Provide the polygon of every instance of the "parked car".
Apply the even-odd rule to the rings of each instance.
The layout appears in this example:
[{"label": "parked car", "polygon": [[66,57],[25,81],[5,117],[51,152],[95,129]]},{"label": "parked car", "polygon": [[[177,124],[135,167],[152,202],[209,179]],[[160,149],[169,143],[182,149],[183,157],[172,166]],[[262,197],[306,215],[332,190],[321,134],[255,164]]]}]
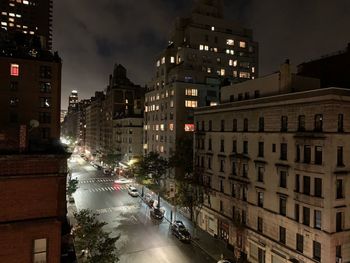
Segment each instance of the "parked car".
[{"label": "parked car", "polygon": [[162,220],[164,216],[165,211],[163,210],[165,209],[159,208],[161,209],[155,208],[153,208],[150,212],[150,216],[155,219],[158,220]]},{"label": "parked car", "polygon": [[233,263],[233,261],[225,259],[222,259],[217,262],[218,263]]},{"label": "parked car", "polygon": [[104,168],[103,171],[104,175],[111,175],[112,171],[108,168]]},{"label": "parked car", "polygon": [[133,197],[137,197],[139,196],[139,192],[138,191],[135,187],[131,186],[129,186],[128,189],[129,196],[130,195]]},{"label": "parked car", "polygon": [[123,178],[119,178],[121,179],[116,179],[114,182],[118,184],[125,184],[132,183],[132,180]]},{"label": "parked car", "polygon": [[187,229],[186,228],[182,221],[176,220],[178,221],[174,221],[171,226],[171,230],[172,234],[176,236],[179,240],[184,241],[189,241],[191,240],[191,236]]}]

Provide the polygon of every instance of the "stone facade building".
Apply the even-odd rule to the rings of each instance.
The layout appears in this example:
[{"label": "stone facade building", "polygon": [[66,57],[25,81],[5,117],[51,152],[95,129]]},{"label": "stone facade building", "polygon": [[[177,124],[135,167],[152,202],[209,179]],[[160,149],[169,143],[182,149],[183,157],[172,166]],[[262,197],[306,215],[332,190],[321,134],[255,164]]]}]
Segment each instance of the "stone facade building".
[{"label": "stone facade building", "polygon": [[196,130],[195,137],[195,168],[201,172],[204,183],[208,188],[203,207],[199,212],[198,224],[203,229],[227,242],[234,250],[236,256],[245,257],[251,262],[350,262],[350,236],[349,197],[350,182],[348,178],[349,170],[350,90],[341,88],[320,88],[319,80],[300,76],[291,73],[289,64],[285,63],[281,68],[280,72],[254,80],[222,88],[222,104],[214,107],[204,107],[195,111]]}]

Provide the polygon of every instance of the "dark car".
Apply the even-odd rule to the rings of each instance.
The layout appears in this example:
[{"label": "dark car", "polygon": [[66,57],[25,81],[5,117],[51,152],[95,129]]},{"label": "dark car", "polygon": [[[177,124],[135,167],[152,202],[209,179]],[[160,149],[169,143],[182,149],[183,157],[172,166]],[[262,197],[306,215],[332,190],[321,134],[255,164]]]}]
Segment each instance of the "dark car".
[{"label": "dark car", "polygon": [[190,234],[182,222],[183,221],[174,221],[171,226],[171,228],[172,234],[176,236],[179,240],[184,241],[188,241],[188,243],[191,239],[191,235]]},{"label": "dark car", "polygon": [[164,216],[164,210],[156,208],[153,208],[150,212],[150,216],[155,219],[160,220],[162,220]]}]

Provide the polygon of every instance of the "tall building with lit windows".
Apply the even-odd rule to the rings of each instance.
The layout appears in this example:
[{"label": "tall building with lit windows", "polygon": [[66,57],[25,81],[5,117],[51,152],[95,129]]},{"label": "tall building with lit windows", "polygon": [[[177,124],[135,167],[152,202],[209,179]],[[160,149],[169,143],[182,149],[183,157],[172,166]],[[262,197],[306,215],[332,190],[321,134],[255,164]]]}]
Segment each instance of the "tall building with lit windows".
[{"label": "tall building with lit windows", "polygon": [[224,241],[233,251],[232,256],[244,258],[253,263],[281,263],[350,262],[350,218],[349,214],[350,186],[349,174],[350,152],[350,92],[348,88],[328,87],[320,87],[320,80],[291,73],[289,63],[284,63],[279,72],[253,80],[221,88],[222,104],[214,107],[203,107],[195,111],[196,130],[195,135],[195,169],[199,171],[207,190],[204,196],[204,203],[198,212],[198,224],[202,229]]},{"label": "tall building with lit windows", "polygon": [[1,12],[0,16],[2,33],[7,33],[12,36],[20,34],[24,36],[28,39],[32,40],[43,49],[52,50],[52,16],[53,0],[0,0],[0,8]]},{"label": "tall building with lit windows", "polygon": [[148,87],[145,105],[144,146],[144,153],[146,154],[152,151],[159,152],[161,156],[168,158],[175,152],[176,142],[187,136],[192,137],[194,129],[193,114],[194,108],[219,104],[220,86],[255,78],[258,74],[258,44],[253,41],[252,31],[236,23],[223,18],[223,1],[209,1],[201,0],[195,2],[190,16],[185,18],[178,18],[175,22],[168,45],[157,57],[155,63],[155,75]]}]

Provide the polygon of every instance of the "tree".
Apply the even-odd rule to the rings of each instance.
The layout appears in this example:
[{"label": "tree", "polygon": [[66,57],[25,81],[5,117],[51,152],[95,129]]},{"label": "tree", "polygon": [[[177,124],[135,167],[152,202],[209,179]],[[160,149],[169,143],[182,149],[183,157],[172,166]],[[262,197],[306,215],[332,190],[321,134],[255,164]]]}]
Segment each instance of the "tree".
[{"label": "tree", "polygon": [[139,162],[135,164],[136,169],[137,168],[139,176],[142,178],[147,178],[151,177],[154,182],[158,185],[160,185],[161,180],[163,179],[166,174],[168,167],[169,169],[169,165],[168,161],[155,152],[150,152],[150,153],[143,157]]},{"label": "tree", "polygon": [[78,251],[86,251],[87,262],[92,263],[113,263],[119,261],[116,248],[115,243],[120,237],[110,237],[110,233],[105,232],[103,228],[107,223],[98,221],[96,217],[98,215],[91,212],[90,210],[85,209],[78,212],[74,213],[74,216],[77,221],[77,226],[74,232],[75,236],[75,245]]},{"label": "tree", "polygon": [[101,159],[104,163],[110,166],[114,167],[116,164],[116,162],[121,161],[122,157],[122,155],[120,154],[106,154],[108,155],[103,155]]},{"label": "tree", "polygon": [[73,194],[74,194],[78,188],[78,179],[72,179],[70,178],[68,182],[67,190],[67,194],[70,198],[72,195]]}]

